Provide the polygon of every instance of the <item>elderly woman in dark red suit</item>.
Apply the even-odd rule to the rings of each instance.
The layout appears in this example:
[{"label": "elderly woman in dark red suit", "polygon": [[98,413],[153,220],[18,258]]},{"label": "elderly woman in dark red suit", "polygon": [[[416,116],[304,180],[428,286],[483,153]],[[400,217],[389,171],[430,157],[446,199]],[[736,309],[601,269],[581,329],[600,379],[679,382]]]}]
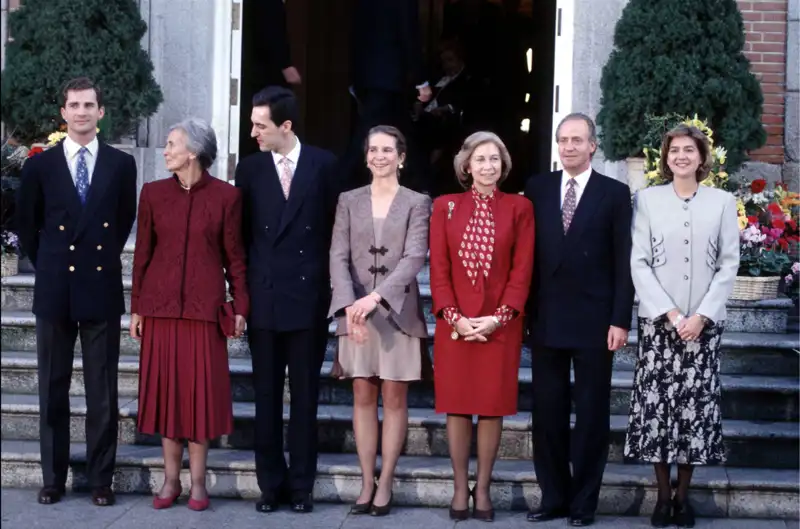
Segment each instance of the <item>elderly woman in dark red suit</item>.
[{"label": "elderly woman in dark red suit", "polygon": [[[489,521],[495,517],[490,497],[491,474],[499,446],[503,417],[517,413],[518,377],[523,329],[523,312],[529,291],[533,264],[534,226],[532,204],[522,196],[500,192],[496,186],[507,177],[511,167],[510,157],[504,143],[492,132],[476,132],[466,139],[454,162],[456,174],[466,193],[441,196],[434,203],[431,221],[430,248],[431,288],[436,319],[434,369],[436,412],[447,413],[447,430],[455,487],[450,513],[452,519],[460,520],[468,517],[469,495],[473,497],[473,517]],[[476,486],[471,492],[467,486],[473,415],[478,415],[477,442],[478,462]]]},{"label": "elderly woman in dark red suit", "polygon": [[[205,482],[209,440],[231,432],[233,423],[226,336],[242,336],[249,307],[245,275],[245,257],[241,235],[241,195],[237,188],[210,175],[207,171],[217,155],[216,139],[213,129],[201,120],[189,119],[171,128],[164,153],[168,170],[175,174],[170,178],[146,184],[141,192],[133,270],[130,335],[141,340],[138,427],[143,434],[161,434],[165,465],[165,482],[152,504],[157,509],[170,507],[181,494],[180,475],[184,439],[188,440],[191,480],[189,509],[205,510],[209,505]],[[233,301],[226,304],[226,276]]]}]

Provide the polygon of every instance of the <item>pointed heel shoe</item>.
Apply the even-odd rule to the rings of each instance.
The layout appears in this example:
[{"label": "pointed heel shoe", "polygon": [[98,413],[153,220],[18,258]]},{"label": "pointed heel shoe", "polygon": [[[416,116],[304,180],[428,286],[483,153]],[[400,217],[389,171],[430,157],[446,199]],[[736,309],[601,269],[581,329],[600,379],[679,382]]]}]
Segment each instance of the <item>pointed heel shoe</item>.
[{"label": "pointed heel shoe", "polygon": [[350,510],[350,514],[357,515],[362,515],[369,514],[372,508],[373,501],[377,491],[378,485],[377,486],[377,479],[373,484],[373,490],[369,501],[365,503],[356,503],[352,505]]},{"label": "pointed heel shoe", "polygon": [[376,517],[381,517],[386,516],[390,513],[392,509],[393,497],[393,492],[392,492],[389,499],[388,503],[382,506],[377,506],[373,503],[372,507],[370,511],[370,515]]},{"label": "pointed heel shoe", "polygon": [[165,509],[171,507],[175,504],[182,493],[182,489],[179,487],[176,493],[171,496],[167,497],[161,497],[157,494],[153,499],[153,508],[157,510]]},{"label": "pointed heel shoe", "polygon": [[495,517],[495,512],[493,508],[482,510],[477,508],[476,492],[474,488],[470,491],[473,501],[473,505],[472,516],[474,519],[486,522],[493,522]]}]

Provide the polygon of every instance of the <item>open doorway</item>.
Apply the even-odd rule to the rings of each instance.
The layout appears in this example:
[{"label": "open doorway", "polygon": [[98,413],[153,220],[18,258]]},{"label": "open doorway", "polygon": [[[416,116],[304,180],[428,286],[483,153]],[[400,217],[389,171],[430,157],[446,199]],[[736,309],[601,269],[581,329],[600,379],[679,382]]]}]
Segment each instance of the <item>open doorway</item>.
[{"label": "open doorway", "polygon": [[[508,192],[520,191],[530,173],[549,171],[552,143],[553,93],[556,17],[556,0],[419,0],[421,45],[434,94],[445,93],[443,79],[453,76],[453,54],[460,55],[464,71],[469,73],[470,83],[461,83],[466,103],[455,128],[449,129],[453,139],[444,140],[440,134],[430,134],[426,141],[425,132],[414,125],[406,134],[414,134],[422,152],[408,154],[424,158],[430,183],[426,191],[436,194],[458,190],[452,171],[452,152],[469,133],[481,129],[494,131],[506,142],[511,152],[514,168],[503,189]],[[302,75],[303,83],[295,89],[301,108],[301,119],[297,129],[303,140],[342,155],[349,144],[357,117],[356,103],[349,91],[351,80],[351,59],[350,36],[355,0],[286,0],[285,5],[292,61]],[[250,136],[250,100],[254,92],[262,87],[263,78],[256,66],[263,48],[257,44],[264,38],[258,0],[242,0],[240,99],[238,154],[244,156],[257,150]],[[420,112],[414,108],[413,93],[409,99],[409,113]]]}]

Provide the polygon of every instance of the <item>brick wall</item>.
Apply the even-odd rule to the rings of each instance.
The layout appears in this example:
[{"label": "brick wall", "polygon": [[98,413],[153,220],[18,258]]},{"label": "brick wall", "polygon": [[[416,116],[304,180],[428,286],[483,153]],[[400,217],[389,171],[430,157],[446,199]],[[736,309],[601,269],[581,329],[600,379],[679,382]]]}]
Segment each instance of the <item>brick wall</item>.
[{"label": "brick wall", "polygon": [[785,104],[786,84],[787,15],[788,7],[788,0],[751,0],[737,2],[744,19],[746,40],[745,53],[751,63],[752,70],[760,81],[764,98],[764,103],[762,120],[768,136],[765,146],[750,153],[752,160],[781,165],[784,161]]}]

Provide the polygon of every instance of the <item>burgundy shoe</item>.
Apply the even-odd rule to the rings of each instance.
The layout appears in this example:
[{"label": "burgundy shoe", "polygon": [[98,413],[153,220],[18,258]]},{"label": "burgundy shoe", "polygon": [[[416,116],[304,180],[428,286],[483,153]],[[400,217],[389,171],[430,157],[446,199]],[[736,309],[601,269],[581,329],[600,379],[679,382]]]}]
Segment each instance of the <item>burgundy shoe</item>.
[{"label": "burgundy shoe", "polygon": [[182,493],[182,489],[179,487],[176,493],[171,496],[167,497],[162,497],[158,495],[154,496],[153,501],[153,509],[159,510],[169,508],[175,503]]},{"label": "burgundy shoe", "polygon": [[188,501],[188,506],[190,510],[197,511],[204,511],[208,509],[210,505],[210,499],[207,495],[206,498],[202,500],[197,500],[191,497],[191,489],[190,491],[190,497]]}]

